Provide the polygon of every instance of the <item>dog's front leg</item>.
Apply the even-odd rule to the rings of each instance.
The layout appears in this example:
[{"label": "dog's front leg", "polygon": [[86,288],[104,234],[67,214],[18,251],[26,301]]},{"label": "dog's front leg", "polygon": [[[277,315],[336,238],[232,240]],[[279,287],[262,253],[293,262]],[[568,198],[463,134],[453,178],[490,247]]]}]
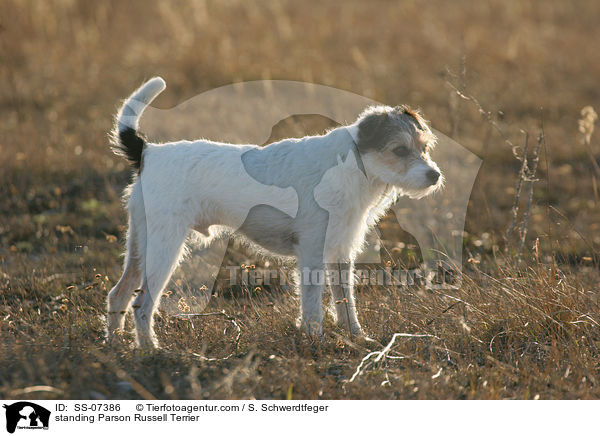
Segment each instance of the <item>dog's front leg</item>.
[{"label": "dog's front leg", "polygon": [[325,271],[321,256],[302,253],[298,259],[299,276],[301,296],[301,324],[303,329],[311,336],[322,336],[322,331],[323,310],[322,307],[322,297],[325,281]]},{"label": "dog's front leg", "polygon": [[339,326],[347,330],[353,335],[360,336],[364,335],[360,324],[357,317],[354,295],[354,267],[353,262],[341,262],[328,265],[330,281],[330,286],[336,311],[337,323]]}]

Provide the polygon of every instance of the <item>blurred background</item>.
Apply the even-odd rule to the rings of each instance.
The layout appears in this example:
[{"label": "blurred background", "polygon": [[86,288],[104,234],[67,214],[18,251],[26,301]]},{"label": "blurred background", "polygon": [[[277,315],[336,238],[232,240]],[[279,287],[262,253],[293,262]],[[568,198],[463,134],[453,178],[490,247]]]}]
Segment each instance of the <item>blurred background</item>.
[{"label": "blurred background", "polygon": [[[346,90],[392,105],[403,103],[420,108],[433,125],[484,160],[473,194],[466,231],[474,235],[501,233],[509,223],[515,183],[520,165],[507,142],[523,147],[525,131],[529,132],[533,150],[543,122],[546,141],[537,175],[544,181],[536,185],[529,236],[548,233],[547,204],[560,208],[568,222],[552,211],[553,236],[563,242],[555,249],[567,256],[591,250],[576,233],[586,234],[592,244],[599,244],[597,194],[594,187],[594,169],[577,128],[582,107],[598,102],[600,64],[595,43],[599,32],[596,20],[600,7],[593,2],[456,2],[430,1],[320,2],[318,8],[292,2],[102,2],[97,4],[68,0],[42,2],[9,0],[2,6],[0,35],[2,119],[0,153],[3,224],[0,236],[4,248],[17,247],[17,252],[37,250],[46,243],[58,244],[66,234],[39,220],[51,220],[51,224],[76,225],[81,233],[103,230],[115,236],[122,221],[118,203],[105,204],[106,195],[119,196],[121,185],[106,189],[117,176],[124,182],[125,163],[108,152],[107,135],[118,103],[146,78],[156,75],[164,77],[169,87],[154,104],[167,109],[204,91],[235,82],[262,79],[281,79],[313,82]],[[72,190],[81,189],[82,206],[104,216],[96,223],[60,222]],[[452,87],[476,99],[487,113],[482,116],[476,105],[460,97]],[[500,126],[501,135],[486,118]]]}]

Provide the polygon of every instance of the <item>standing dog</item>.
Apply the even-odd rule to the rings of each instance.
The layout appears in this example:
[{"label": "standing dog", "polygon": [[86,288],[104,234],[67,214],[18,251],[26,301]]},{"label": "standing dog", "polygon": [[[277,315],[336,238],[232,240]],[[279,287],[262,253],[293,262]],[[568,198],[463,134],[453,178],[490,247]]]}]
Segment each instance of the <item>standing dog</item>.
[{"label": "standing dog", "polygon": [[339,274],[336,280],[328,279],[336,306],[337,322],[353,334],[363,335],[356,313],[353,291],[353,261],[360,251],[367,232],[378,221],[399,195],[421,198],[442,186],[442,177],[439,169],[428,154],[437,139],[420,115],[407,107],[374,106],[366,109],[353,124],[334,129],[323,135],[284,140],[261,148],[255,145],[235,145],[202,140],[156,144],[148,143],[137,134],[139,119],[146,107],[166,86],[164,80],[157,77],[144,84],[125,101],[117,116],[113,144],[116,151],[126,157],[139,175],[126,192],[129,217],[124,274],[108,295],[108,335],[110,340],[116,330],[123,328],[125,314],[132,301],[138,342],[141,346],[157,346],[153,330],[153,316],[164,288],[183,254],[186,238],[193,232],[198,232],[207,247],[216,236],[217,230],[225,228],[276,255],[297,258],[301,299],[301,324],[308,334],[322,334],[322,295],[326,273]]}]

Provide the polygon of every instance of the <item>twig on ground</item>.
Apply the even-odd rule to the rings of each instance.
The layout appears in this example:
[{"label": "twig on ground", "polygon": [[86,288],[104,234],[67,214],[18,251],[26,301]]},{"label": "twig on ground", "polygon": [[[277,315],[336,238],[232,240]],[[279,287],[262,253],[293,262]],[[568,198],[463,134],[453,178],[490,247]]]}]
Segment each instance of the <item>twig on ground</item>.
[{"label": "twig on ground", "polygon": [[8,395],[9,398],[16,398],[22,396],[20,395],[25,395],[35,393],[37,394],[42,392],[58,394],[59,395],[64,395],[64,390],[50,386],[44,385],[38,385],[36,386],[30,386],[23,388],[10,391]]},{"label": "twig on ground", "polygon": [[445,345],[442,339],[437,336],[429,334],[394,333],[393,337],[385,347],[381,350],[368,353],[361,361],[357,367],[355,372],[348,381],[350,383],[354,382],[356,378],[363,374],[370,367],[381,362],[386,358],[402,359],[406,358],[403,356],[388,356],[395,343],[396,339],[401,337],[414,338],[433,338],[442,342],[447,355],[447,359],[451,362],[449,351]]}]

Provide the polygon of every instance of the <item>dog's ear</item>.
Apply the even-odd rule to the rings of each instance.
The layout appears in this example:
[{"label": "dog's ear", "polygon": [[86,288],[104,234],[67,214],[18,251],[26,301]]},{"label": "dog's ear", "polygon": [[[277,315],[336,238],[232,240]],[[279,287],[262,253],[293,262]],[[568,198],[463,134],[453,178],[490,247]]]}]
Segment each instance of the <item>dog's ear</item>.
[{"label": "dog's ear", "polygon": [[384,148],[387,142],[389,117],[386,112],[374,112],[364,117],[360,122],[358,126],[358,141],[357,146],[361,152],[378,151]]}]

